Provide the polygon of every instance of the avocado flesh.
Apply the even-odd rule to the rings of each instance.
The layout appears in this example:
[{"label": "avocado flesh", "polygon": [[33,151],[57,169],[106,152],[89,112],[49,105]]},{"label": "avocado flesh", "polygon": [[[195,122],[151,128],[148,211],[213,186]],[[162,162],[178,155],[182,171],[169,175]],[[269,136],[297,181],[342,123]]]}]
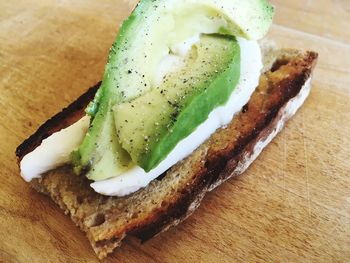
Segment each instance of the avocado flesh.
[{"label": "avocado flesh", "polygon": [[203,35],[199,43],[194,46],[186,59],[184,65],[181,69],[166,76],[162,84],[151,91],[133,100],[117,105],[113,108],[117,133],[122,146],[131,156],[132,160],[147,172],[157,166],[179,142],[190,134],[202,123],[207,119],[210,112],[215,108],[226,103],[230,95],[238,82],[240,74],[240,48],[235,38],[215,35]]},{"label": "avocado flesh", "polygon": [[[239,36],[251,39],[258,39],[264,35],[272,21],[273,9],[265,0],[249,0],[245,1],[233,0],[222,1],[212,0],[192,0],[188,1],[162,0],[155,1],[147,0],[142,0],[129,18],[125,21],[120,29],[119,34],[111,49],[102,84],[94,100],[89,106],[86,111],[92,118],[91,126],[81,146],[72,155],[73,164],[76,172],[88,171],[88,177],[93,180],[101,180],[121,174],[131,165],[131,159],[129,155],[115,138],[114,122],[111,111],[113,106],[132,100],[157,87],[156,72],[161,59],[170,53],[176,53],[175,45],[195,35],[216,33]],[[108,163],[116,169],[98,169],[98,173],[92,170],[96,167],[102,167],[102,163]]]}]

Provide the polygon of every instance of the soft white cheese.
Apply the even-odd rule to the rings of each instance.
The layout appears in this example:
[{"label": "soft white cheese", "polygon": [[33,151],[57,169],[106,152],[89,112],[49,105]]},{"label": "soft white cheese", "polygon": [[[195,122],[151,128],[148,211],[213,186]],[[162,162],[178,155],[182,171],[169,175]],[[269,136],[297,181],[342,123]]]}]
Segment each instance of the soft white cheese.
[{"label": "soft white cheese", "polygon": [[142,168],[135,166],[120,176],[105,180],[92,183],[91,186],[95,191],[101,194],[111,196],[122,196],[130,194],[148,185],[153,180],[163,173],[175,164],[188,156],[216,131],[219,128],[229,123],[237,112],[246,104],[257,86],[259,82],[260,72],[262,68],[262,59],[259,45],[254,41],[249,41],[242,39],[238,39],[241,50],[241,73],[239,83],[226,104],[215,109],[211,112],[207,120],[199,126],[191,135],[179,142],[170,154],[154,169],[147,173]]},{"label": "soft white cheese", "polygon": [[[179,142],[172,152],[154,169],[147,173],[142,168],[135,166],[120,176],[105,180],[92,183],[91,187],[98,193],[111,196],[122,196],[127,195],[147,186],[148,184],[175,164],[188,156],[216,131],[219,128],[229,123],[237,112],[246,104],[257,86],[259,82],[259,78],[262,67],[262,59],[259,45],[254,41],[249,41],[242,39],[238,39],[241,50],[241,73],[239,83],[231,95],[227,103],[213,110],[206,121],[199,126],[191,135]],[[43,173],[69,162],[70,153],[80,145],[87,131],[89,124],[89,117],[86,116],[74,124],[52,135],[46,139],[32,152],[26,155],[22,160],[20,164],[22,177],[27,181],[31,181],[34,178],[40,178]]]},{"label": "soft white cheese", "polygon": [[194,45],[200,41],[200,34],[196,34],[196,35],[178,44],[171,46],[170,49],[171,50],[173,54],[183,57],[185,57],[191,49],[193,45]]},{"label": "soft white cheese", "polygon": [[24,156],[20,163],[21,175],[27,182],[31,181],[34,178],[40,178],[43,173],[63,165],[70,161],[70,153],[80,146],[88,129],[91,117],[85,116],[77,122],[70,126],[55,133],[43,140],[41,144],[33,151]]},{"label": "soft white cheese", "polygon": [[155,85],[158,86],[164,81],[164,77],[170,73],[178,70],[184,65],[186,56],[194,45],[200,41],[200,34],[198,34],[182,42],[172,46],[169,50],[169,53],[164,56],[161,60],[155,73]]}]

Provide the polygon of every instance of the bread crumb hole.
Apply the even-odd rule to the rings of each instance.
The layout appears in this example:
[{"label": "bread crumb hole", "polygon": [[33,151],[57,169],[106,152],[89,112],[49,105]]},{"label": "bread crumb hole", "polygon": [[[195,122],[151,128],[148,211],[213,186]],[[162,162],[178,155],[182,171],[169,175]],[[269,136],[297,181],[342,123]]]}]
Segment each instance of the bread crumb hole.
[{"label": "bread crumb hole", "polygon": [[102,225],[105,221],[105,215],[100,213],[96,215],[93,221],[91,226],[89,227],[94,227]]},{"label": "bread crumb hole", "polygon": [[77,203],[80,205],[83,203],[84,199],[82,196],[78,196],[77,199]]},{"label": "bread crumb hole", "polygon": [[290,62],[286,59],[279,59],[275,61],[271,69],[271,72],[274,72],[278,70],[283,66],[288,64]]},{"label": "bread crumb hole", "polygon": [[133,213],[131,218],[134,219],[136,219],[138,217],[138,213]]}]

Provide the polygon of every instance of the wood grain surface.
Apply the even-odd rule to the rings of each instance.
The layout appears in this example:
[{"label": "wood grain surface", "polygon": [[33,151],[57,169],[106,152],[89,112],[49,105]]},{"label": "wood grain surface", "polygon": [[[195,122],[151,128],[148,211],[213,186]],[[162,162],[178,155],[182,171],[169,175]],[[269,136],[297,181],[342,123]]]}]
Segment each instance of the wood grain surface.
[{"label": "wood grain surface", "polygon": [[[321,55],[314,77],[313,90],[305,105],[244,175],[229,181],[208,195],[194,215],[179,226],[143,244],[129,238],[121,248],[103,262],[350,262],[350,22],[350,1],[344,0],[274,0],[277,10],[274,24],[268,36],[281,46],[315,50]],[[108,52],[121,22],[131,11],[133,4],[119,0],[59,0],[18,0],[14,1],[0,0],[0,160],[1,164],[0,211],[0,262],[98,262],[85,236],[48,198],[35,192],[20,178],[14,152],[17,145],[36,130],[41,123],[71,102],[81,93],[101,79]]]}]

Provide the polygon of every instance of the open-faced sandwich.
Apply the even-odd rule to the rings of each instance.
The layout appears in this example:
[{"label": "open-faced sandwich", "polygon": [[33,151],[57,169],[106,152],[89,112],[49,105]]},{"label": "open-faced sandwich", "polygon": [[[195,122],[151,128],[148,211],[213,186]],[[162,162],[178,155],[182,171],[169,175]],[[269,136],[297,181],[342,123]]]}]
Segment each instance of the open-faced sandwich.
[{"label": "open-faced sandwich", "polygon": [[31,137],[18,147],[17,154],[22,177],[36,189],[50,196],[87,235],[98,257],[103,258],[120,244],[127,235],[133,235],[145,240],[181,222],[197,208],[205,194],[229,178],[245,171],[252,162],[304,102],[309,93],[312,71],[317,59],[317,54],[309,51],[281,50],[257,43],[267,32],[272,22],[274,8],[265,0],[142,0],[122,26],[111,49],[102,82],[89,90],[69,106],[42,125]]}]

